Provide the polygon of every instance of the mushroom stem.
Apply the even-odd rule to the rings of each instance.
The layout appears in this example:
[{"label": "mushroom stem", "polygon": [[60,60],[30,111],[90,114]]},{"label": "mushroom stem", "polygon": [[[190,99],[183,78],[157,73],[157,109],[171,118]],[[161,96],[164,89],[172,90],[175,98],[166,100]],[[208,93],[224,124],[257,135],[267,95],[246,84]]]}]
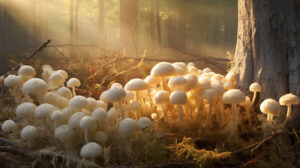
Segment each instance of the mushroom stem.
[{"label": "mushroom stem", "polygon": [[30,98],[29,94],[25,93],[27,94],[24,94],[25,100],[28,102],[34,103],[32,102],[34,101]]},{"label": "mushroom stem", "polygon": [[161,107],[163,112],[164,120],[166,123],[168,120],[168,116],[167,111],[162,103]]},{"label": "mushroom stem", "polygon": [[76,95],[75,88],[75,86],[72,86],[73,97],[77,96]]},{"label": "mushroom stem", "polygon": [[268,113],[267,118],[268,123],[270,123],[273,119],[274,115],[270,113]]},{"label": "mushroom stem", "polygon": [[118,103],[119,109],[122,119],[126,118],[125,117],[124,111],[122,107],[121,100],[118,100]]},{"label": "mushroom stem", "polygon": [[231,134],[232,136],[235,132],[236,124],[237,113],[236,115],[236,104],[232,104],[232,123]]},{"label": "mushroom stem", "polygon": [[252,102],[251,102],[253,106],[254,104],[257,96],[257,92],[254,92],[253,99],[252,97]]},{"label": "mushroom stem", "polygon": [[44,96],[40,95],[37,95],[36,98],[37,98],[39,103],[42,104],[44,103]]},{"label": "mushroom stem", "polygon": [[178,105],[178,126],[181,130],[182,129],[182,125],[183,125],[182,121],[183,109],[182,105]]},{"label": "mushroom stem", "polygon": [[212,108],[213,104],[213,99],[210,99],[208,100],[209,104],[209,108],[207,118],[205,123],[204,126],[207,126],[211,119]]},{"label": "mushroom stem", "polygon": [[89,143],[88,133],[88,129],[86,127],[84,130],[84,135],[86,145],[88,143]]},{"label": "mushroom stem", "polygon": [[163,89],[167,91],[168,91],[168,87],[166,81],[167,80],[163,77],[162,79]]},{"label": "mushroom stem", "polygon": [[291,104],[288,104],[287,107],[287,112],[286,121],[290,120],[291,116],[291,108],[292,110]]},{"label": "mushroom stem", "polygon": [[136,91],[136,101],[139,101],[140,99],[139,91]]}]

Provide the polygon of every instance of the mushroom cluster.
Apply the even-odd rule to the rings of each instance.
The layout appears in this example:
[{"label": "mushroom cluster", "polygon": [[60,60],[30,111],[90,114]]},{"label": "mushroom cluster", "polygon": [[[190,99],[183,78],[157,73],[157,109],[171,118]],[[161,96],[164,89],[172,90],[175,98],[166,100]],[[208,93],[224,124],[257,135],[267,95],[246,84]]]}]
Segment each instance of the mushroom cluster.
[{"label": "mushroom cluster", "polygon": [[[244,106],[249,125],[251,125],[252,108],[256,101],[259,92],[263,91],[261,86],[257,83],[250,84],[249,90],[254,93],[252,100],[240,90],[235,88],[236,84],[236,76],[235,72],[230,72],[225,76],[214,72],[209,68],[200,70],[192,63],[186,64],[182,62],[171,63],[165,62],[160,62],[153,67],[150,75],[144,79],[136,78],[129,80],[124,86],[119,83],[113,83],[107,90],[102,92],[98,100],[94,98],[76,94],[76,88],[81,86],[81,81],[75,78],[70,78],[65,70],[55,70],[47,64],[42,67],[42,79],[35,77],[36,73],[34,68],[27,65],[22,66],[17,75],[10,75],[2,79],[5,86],[9,88],[10,92],[18,104],[15,115],[23,122],[15,124],[13,120],[6,121],[2,126],[3,132],[18,132],[18,127],[22,128],[20,132],[21,138],[31,147],[43,146],[40,139],[45,139],[52,142],[46,145],[53,144],[65,150],[68,155],[79,155],[84,159],[96,160],[103,155],[106,147],[114,147],[115,151],[129,157],[133,155],[133,142],[139,138],[144,139],[144,131],[155,129],[159,131],[165,128],[183,132],[188,129],[191,123],[196,125],[200,131],[230,128],[226,131],[229,137],[238,133],[237,125],[241,123],[240,106]],[[281,97],[279,103],[272,99],[267,99],[261,104],[260,108],[263,113],[268,115],[267,119],[269,123],[280,111],[280,104],[288,107],[286,122],[291,119],[291,108],[293,104],[299,104],[299,98],[291,93]]]}]

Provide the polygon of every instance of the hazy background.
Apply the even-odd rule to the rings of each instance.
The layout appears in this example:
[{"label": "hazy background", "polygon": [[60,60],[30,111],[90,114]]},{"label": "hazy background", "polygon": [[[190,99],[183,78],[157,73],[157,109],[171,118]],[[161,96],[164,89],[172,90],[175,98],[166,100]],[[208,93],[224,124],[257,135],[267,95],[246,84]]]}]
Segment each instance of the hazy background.
[{"label": "hazy background", "polygon": [[233,54],[236,42],[237,20],[237,0],[0,0],[0,58],[1,72],[6,71],[8,68],[10,59],[19,60],[47,39],[52,39],[51,45],[66,45],[58,48],[63,51],[68,51],[68,56],[81,56],[75,49],[80,47],[86,50],[97,50],[94,54],[119,53],[127,56],[134,57],[142,55],[145,49],[148,49],[148,57],[163,58],[186,58],[188,54],[196,56],[201,56],[225,58],[227,50]]}]

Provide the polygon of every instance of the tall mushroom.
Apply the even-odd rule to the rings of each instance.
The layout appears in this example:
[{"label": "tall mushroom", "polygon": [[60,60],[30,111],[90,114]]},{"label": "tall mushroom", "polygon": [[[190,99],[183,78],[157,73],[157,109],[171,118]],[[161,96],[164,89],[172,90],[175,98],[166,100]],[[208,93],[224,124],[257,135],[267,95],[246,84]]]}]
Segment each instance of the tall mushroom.
[{"label": "tall mushroom", "polygon": [[151,76],[156,77],[160,77],[163,85],[163,89],[165,90],[169,90],[168,89],[166,82],[166,78],[176,73],[176,70],[173,65],[167,62],[161,62],[157,64],[152,68],[151,72]]},{"label": "tall mushroom", "polygon": [[122,106],[121,100],[124,98],[125,98],[126,94],[125,90],[123,88],[117,87],[112,87],[114,88],[110,88],[107,93],[107,98],[110,102],[114,102],[114,108],[117,112],[118,111],[117,108],[117,104],[115,103],[118,103],[119,108],[119,112],[121,115],[122,119],[126,118],[125,117],[125,114],[123,109]]},{"label": "tall mushroom", "polygon": [[279,101],[280,105],[287,106],[287,114],[285,122],[286,123],[291,119],[291,115],[292,105],[298,105],[299,103],[299,98],[295,95],[291,93],[287,93],[289,94],[286,94],[280,97]]},{"label": "tall mushroom", "polygon": [[211,119],[212,112],[212,108],[214,103],[214,98],[219,94],[213,89],[206,89],[203,93],[203,95],[202,95],[204,99],[207,99],[209,104],[209,108],[207,118],[204,124],[204,126],[207,126]]},{"label": "tall mushroom", "polygon": [[86,117],[81,118],[80,122],[80,126],[83,130],[84,128],[84,131],[85,143],[89,143],[90,142],[89,139],[89,132],[93,131],[97,128],[97,124],[95,119],[89,116],[84,116]]},{"label": "tall mushroom", "polygon": [[167,91],[163,90],[160,90],[156,92],[154,97],[153,99],[155,104],[159,105],[159,107],[160,105],[163,112],[163,118],[166,123],[168,120],[168,114],[166,108],[165,110],[165,105],[169,100],[169,93]]},{"label": "tall mushroom", "polygon": [[76,96],[76,93],[75,89],[76,87],[80,87],[81,83],[79,82],[81,81],[76,78],[72,78],[68,80],[67,85],[69,88],[72,88],[73,96],[73,97]]},{"label": "tall mushroom", "polygon": [[231,133],[229,134],[233,135],[235,132],[237,124],[236,119],[237,121],[238,116],[236,108],[236,105],[241,103],[245,101],[245,94],[241,91],[237,89],[232,89],[225,92],[222,97],[222,102],[227,104],[231,104],[232,116],[232,122]]},{"label": "tall mushroom", "polygon": [[135,96],[136,94],[136,100],[141,102],[140,99],[139,92],[142,90],[146,90],[148,87],[147,83],[143,80],[138,78],[133,78],[135,79],[132,79],[128,82],[127,82],[124,88],[125,90],[132,91],[136,93]]},{"label": "tall mushroom", "polygon": [[253,83],[249,86],[249,90],[252,92],[254,92],[254,94],[252,100],[252,105],[254,105],[257,95],[258,92],[262,92],[262,88],[260,84],[258,83]]},{"label": "tall mushroom", "polygon": [[4,80],[4,86],[8,87],[11,95],[15,97],[16,103],[21,103],[22,101],[21,94],[19,93],[19,89],[22,85],[22,82],[21,77],[14,75],[8,75]]},{"label": "tall mushroom", "polygon": [[175,105],[177,105],[178,111],[178,126],[181,130],[183,126],[182,118],[183,116],[183,109],[182,105],[185,105],[187,101],[187,98],[186,93],[180,90],[176,90],[178,91],[175,91],[171,93],[169,98],[170,102],[170,104]]},{"label": "tall mushroom", "polygon": [[91,161],[95,161],[95,159],[103,154],[103,148],[98,144],[94,142],[89,142],[91,143],[88,143],[81,148],[80,152],[80,156],[84,158],[85,159],[89,158],[93,160]]}]

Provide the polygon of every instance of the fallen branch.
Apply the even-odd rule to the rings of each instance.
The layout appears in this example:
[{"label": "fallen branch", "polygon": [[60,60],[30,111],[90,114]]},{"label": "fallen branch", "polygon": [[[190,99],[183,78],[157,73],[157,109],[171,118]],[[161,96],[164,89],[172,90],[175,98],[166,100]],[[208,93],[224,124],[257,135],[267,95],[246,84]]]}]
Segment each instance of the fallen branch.
[{"label": "fallen branch", "polygon": [[250,145],[238,150],[231,152],[231,154],[237,154],[242,152],[245,151],[252,149],[251,152],[253,152],[258,149],[261,145],[274,138],[280,135],[287,134],[285,135],[290,135],[295,133],[291,132],[279,130],[279,131],[271,133],[273,134],[263,139],[262,140]]},{"label": "fallen branch", "polygon": [[45,42],[39,47],[35,50],[30,55],[26,57],[16,66],[11,69],[7,72],[6,71],[5,76],[9,75],[11,72],[17,70],[19,67],[20,69],[20,66],[30,59],[36,55],[46,47],[47,47],[47,46],[51,41],[52,40],[48,40]]}]

